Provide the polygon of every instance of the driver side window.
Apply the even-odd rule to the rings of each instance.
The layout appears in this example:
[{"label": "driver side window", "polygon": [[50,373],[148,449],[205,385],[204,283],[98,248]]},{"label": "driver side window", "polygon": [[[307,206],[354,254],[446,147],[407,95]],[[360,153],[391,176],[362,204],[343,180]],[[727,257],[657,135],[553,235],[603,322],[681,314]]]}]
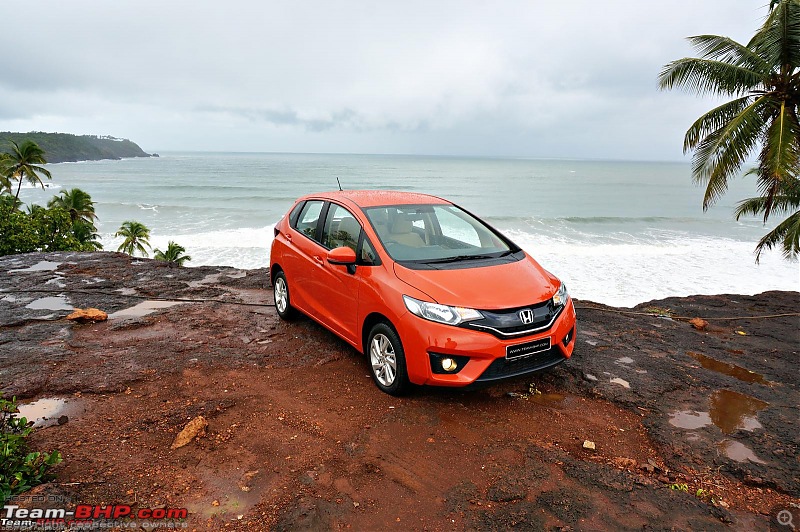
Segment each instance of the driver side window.
[{"label": "driver side window", "polygon": [[356,252],[361,231],[361,227],[359,223],[351,213],[346,209],[337,204],[331,203],[325,222],[322,238],[322,243],[326,248],[331,249],[339,247],[348,247]]}]

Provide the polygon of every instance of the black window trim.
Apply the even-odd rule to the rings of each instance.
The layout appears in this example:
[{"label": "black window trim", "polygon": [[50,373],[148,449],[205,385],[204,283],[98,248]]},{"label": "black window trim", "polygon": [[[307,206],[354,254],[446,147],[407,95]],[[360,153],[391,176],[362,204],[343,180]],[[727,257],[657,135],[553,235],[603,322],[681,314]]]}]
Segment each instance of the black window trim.
[{"label": "black window trim", "polygon": [[[320,215],[320,222],[318,222],[317,234],[320,240],[313,240],[326,250],[329,251],[334,248],[330,248],[321,242],[324,231],[324,225],[329,211],[332,204],[342,208],[348,212],[359,224],[360,228],[360,234],[356,249],[356,256],[357,258],[356,265],[363,266],[377,266],[381,265],[381,260],[374,245],[368,238],[365,233],[364,227],[354,214],[353,211],[346,206],[334,201],[326,201],[326,204],[323,208]],[[367,239],[370,245],[375,252],[376,257],[374,263],[366,263],[361,257],[362,248],[364,239]],[[324,217],[322,214],[324,211]]]},{"label": "black window trim", "polygon": [[[294,222],[290,219],[290,226],[299,234],[305,238],[324,248],[320,241],[321,233],[322,233],[324,221],[327,216],[328,207],[330,202],[324,199],[310,198],[303,202],[304,206],[300,210]],[[297,220],[305,207],[307,203],[318,201],[323,203],[319,216],[316,227],[314,231],[314,236],[312,237],[297,229],[296,224]]]}]

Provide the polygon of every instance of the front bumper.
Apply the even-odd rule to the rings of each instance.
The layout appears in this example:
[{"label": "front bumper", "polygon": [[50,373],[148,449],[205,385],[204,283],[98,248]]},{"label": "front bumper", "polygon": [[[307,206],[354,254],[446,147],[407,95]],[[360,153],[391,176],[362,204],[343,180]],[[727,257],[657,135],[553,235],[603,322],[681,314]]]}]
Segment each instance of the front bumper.
[{"label": "front bumper", "polygon": [[[572,354],[575,346],[576,316],[571,298],[566,307],[548,330],[527,336],[511,339],[501,339],[489,333],[441,324],[422,319],[410,313],[405,313],[401,318],[398,329],[403,343],[409,379],[416,384],[444,386],[465,386],[475,383],[494,381],[543,370],[567,360]],[[512,360],[506,360],[506,347],[548,338],[551,340],[551,349]],[[446,374],[433,372],[431,368],[431,354],[469,358],[468,362],[455,373]]]}]

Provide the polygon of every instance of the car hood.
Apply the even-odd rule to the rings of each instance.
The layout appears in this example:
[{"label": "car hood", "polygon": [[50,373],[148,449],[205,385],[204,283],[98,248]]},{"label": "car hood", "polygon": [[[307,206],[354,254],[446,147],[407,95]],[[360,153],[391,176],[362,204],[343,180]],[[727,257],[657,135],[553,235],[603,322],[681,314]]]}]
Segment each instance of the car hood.
[{"label": "car hood", "polygon": [[409,269],[395,262],[394,270],[398,279],[430,296],[436,303],[487,310],[520,307],[546,300],[553,296],[558,286],[558,280],[541,267],[536,261],[527,255],[524,259],[513,262],[480,267],[439,270],[425,270]]}]

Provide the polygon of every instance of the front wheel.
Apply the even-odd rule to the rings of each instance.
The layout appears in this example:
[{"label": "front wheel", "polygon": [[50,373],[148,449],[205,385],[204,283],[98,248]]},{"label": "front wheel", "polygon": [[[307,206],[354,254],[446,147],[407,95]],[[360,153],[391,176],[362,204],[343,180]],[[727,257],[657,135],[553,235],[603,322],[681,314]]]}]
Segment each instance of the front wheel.
[{"label": "front wheel", "polygon": [[403,347],[399,337],[393,328],[385,323],[378,323],[370,330],[367,347],[373,380],[379,389],[388,394],[396,396],[401,395],[408,390],[409,384]]},{"label": "front wheel", "polygon": [[277,313],[281,319],[288,320],[294,317],[295,314],[294,309],[291,305],[288,283],[283,272],[279,271],[275,276],[273,283],[273,287],[275,306]]}]

